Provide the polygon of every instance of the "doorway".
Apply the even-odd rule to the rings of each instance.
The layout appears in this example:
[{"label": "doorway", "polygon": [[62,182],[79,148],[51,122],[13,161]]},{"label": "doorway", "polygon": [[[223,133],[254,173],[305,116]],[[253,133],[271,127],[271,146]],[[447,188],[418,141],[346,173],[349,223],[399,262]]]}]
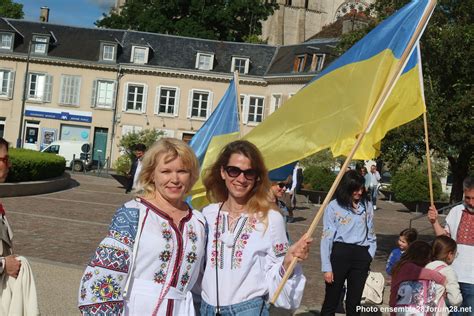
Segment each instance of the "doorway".
[{"label": "doorway", "polygon": [[38,141],[39,135],[39,130],[40,126],[38,122],[27,121],[25,124],[24,143],[22,148],[34,150],[39,150],[39,145]]},{"label": "doorway", "polygon": [[107,147],[108,129],[106,128],[100,128],[96,127],[94,130],[94,134],[92,154],[92,159],[95,164],[96,160],[99,166],[104,166],[107,154],[106,149],[107,151]]}]

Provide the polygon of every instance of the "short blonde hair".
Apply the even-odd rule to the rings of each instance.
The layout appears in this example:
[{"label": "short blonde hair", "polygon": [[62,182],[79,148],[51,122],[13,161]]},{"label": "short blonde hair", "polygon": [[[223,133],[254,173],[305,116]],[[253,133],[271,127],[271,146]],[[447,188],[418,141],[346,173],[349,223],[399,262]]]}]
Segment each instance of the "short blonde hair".
[{"label": "short blonde hair", "polygon": [[153,177],[156,167],[163,157],[165,163],[170,162],[179,157],[181,159],[184,166],[190,172],[191,178],[191,182],[189,188],[186,188],[186,193],[188,193],[199,177],[199,163],[193,150],[184,141],[173,138],[162,138],[155,142],[146,152],[142,161],[142,166],[138,180],[138,186],[144,190],[143,195],[148,196],[153,195],[155,191],[155,186],[153,181]]}]

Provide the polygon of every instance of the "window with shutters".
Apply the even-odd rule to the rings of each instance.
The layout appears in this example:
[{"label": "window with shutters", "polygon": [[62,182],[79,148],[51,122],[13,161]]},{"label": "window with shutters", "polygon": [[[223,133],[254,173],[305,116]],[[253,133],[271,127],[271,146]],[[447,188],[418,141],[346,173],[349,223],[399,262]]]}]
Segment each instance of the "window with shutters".
[{"label": "window with shutters", "polygon": [[282,94],[272,94],[271,104],[271,108],[270,112],[272,113],[278,109],[281,105],[282,99]]},{"label": "window with shutters", "polygon": [[257,123],[262,122],[263,118],[264,101],[264,97],[250,96],[249,97],[248,113],[247,122],[250,123]]},{"label": "window with shutters", "polygon": [[179,89],[175,87],[159,86],[157,89],[157,99],[155,103],[155,114],[167,116],[178,116],[179,96]]},{"label": "window with shutters", "polygon": [[69,105],[78,106],[79,104],[80,89],[81,83],[81,76],[65,75],[61,75],[61,81],[60,96],[59,103],[63,105]]},{"label": "window with shutters", "polygon": [[188,115],[190,118],[207,119],[210,109],[210,91],[192,90],[191,94],[190,115]]},{"label": "window with shutters", "polygon": [[115,81],[107,80],[95,80],[93,84],[92,102],[92,106],[100,108],[113,108],[115,101]]},{"label": "window with shutters", "polygon": [[323,69],[325,57],[325,54],[313,54],[313,56],[311,66],[311,71],[320,71]]},{"label": "window with shutters", "polygon": [[295,57],[294,63],[293,72],[303,72],[305,67],[307,54],[303,55],[300,55]]},{"label": "window with shutters", "polygon": [[142,129],[142,127],[141,126],[129,125],[122,125],[122,136],[124,136],[131,133],[139,133]]},{"label": "window with shutters", "polygon": [[12,98],[13,96],[14,73],[13,71],[4,69],[0,69],[0,97],[3,98]]},{"label": "window with shutters", "polygon": [[146,86],[142,84],[134,84],[128,83],[126,91],[126,101],[124,110],[134,112],[145,112],[146,108]]},{"label": "window with shutters", "polygon": [[42,102],[51,102],[52,86],[52,76],[46,74],[38,73],[30,73],[28,77],[28,83],[27,100],[31,101]]},{"label": "window with shutters", "polygon": [[13,48],[13,34],[9,33],[0,33],[0,49],[3,50],[12,50]]}]

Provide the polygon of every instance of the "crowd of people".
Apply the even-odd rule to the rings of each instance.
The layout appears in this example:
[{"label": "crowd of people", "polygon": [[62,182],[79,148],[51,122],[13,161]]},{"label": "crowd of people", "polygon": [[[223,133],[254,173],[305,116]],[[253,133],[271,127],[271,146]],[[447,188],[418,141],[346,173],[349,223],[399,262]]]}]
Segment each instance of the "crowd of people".
[{"label": "crowd of people", "polygon": [[[201,210],[192,209],[185,199],[200,176],[199,163],[193,151],[185,142],[171,138],[162,138],[149,148],[135,147],[136,162],[131,187],[137,190],[135,197],[117,209],[107,234],[98,246],[81,279],[79,290],[79,308],[83,315],[232,315],[243,316],[272,314],[269,299],[274,296],[292,262],[298,262],[275,302],[275,306],[289,310],[298,309],[307,283],[300,263],[308,258],[312,238],[305,234],[297,240],[290,241],[287,226],[290,208],[281,200],[288,189],[289,179],[276,177],[267,171],[261,152],[251,142],[241,140],[232,142],[223,148],[214,164],[203,172],[203,181],[210,204]],[[468,177],[464,182],[464,201],[450,211],[444,227],[440,224],[437,208],[431,206],[427,215],[436,235],[431,243],[419,240],[417,231],[411,228],[401,231],[385,267],[391,292],[389,304],[396,315],[473,315],[474,241],[474,178]],[[344,174],[333,199],[324,211],[320,251],[325,293],[320,315],[334,315],[338,310],[341,300],[345,300],[346,315],[359,315],[362,296],[377,247],[377,240],[374,226],[376,190],[380,177],[374,165],[368,178],[366,170],[349,170]],[[12,252],[12,233],[3,208],[0,204],[0,224],[1,240],[0,273],[2,284],[0,291],[0,314],[12,307],[5,303],[5,298],[14,295],[15,283],[30,273],[28,261]],[[8,143],[0,137],[0,181],[4,182],[9,170]],[[21,308],[32,308],[31,315],[38,314],[34,281]],[[297,170],[293,178],[300,177]]]}]

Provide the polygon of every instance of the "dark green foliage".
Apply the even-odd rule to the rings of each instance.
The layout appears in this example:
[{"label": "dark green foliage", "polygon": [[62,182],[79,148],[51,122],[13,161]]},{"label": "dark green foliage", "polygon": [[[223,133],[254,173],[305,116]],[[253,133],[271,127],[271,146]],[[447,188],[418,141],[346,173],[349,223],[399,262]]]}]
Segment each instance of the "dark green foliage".
[{"label": "dark green foliage", "polygon": [[95,24],[100,27],[120,29],[126,29],[175,35],[230,41],[255,41],[254,35],[261,35],[261,21],[265,20],[278,7],[277,3],[258,0],[175,0],[171,1],[157,0],[129,0],[122,8],[120,14],[112,13],[99,20]]},{"label": "dark green foliage", "polygon": [[0,0],[0,17],[19,19],[22,19],[24,16],[23,8],[23,4],[13,2],[12,0]]},{"label": "dark green foliage", "polygon": [[[429,193],[428,178],[426,170],[418,169],[413,168],[412,170],[406,170],[398,172],[392,179],[391,186],[397,201],[402,202],[411,202],[430,201]],[[438,178],[433,178],[433,190],[434,200],[438,201],[442,194],[441,184]]]},{"label": "dark green foliage", "polygon": [[11,165],[8,177],[7,182],[12,182],[35,181],[57,177],[63,174],[65,169],[65,159],[62,157],[55,154],[47,153],[24,149],[9,149],[9,153]]},{"label": "dark green foliage", "polygon": [[305,168],[303,172],[304,178],[304,182],[310,185],[311,189],[318,191],[328,191],[335,180],[336,176],[330,169],[317,166],[310,166]]}]

